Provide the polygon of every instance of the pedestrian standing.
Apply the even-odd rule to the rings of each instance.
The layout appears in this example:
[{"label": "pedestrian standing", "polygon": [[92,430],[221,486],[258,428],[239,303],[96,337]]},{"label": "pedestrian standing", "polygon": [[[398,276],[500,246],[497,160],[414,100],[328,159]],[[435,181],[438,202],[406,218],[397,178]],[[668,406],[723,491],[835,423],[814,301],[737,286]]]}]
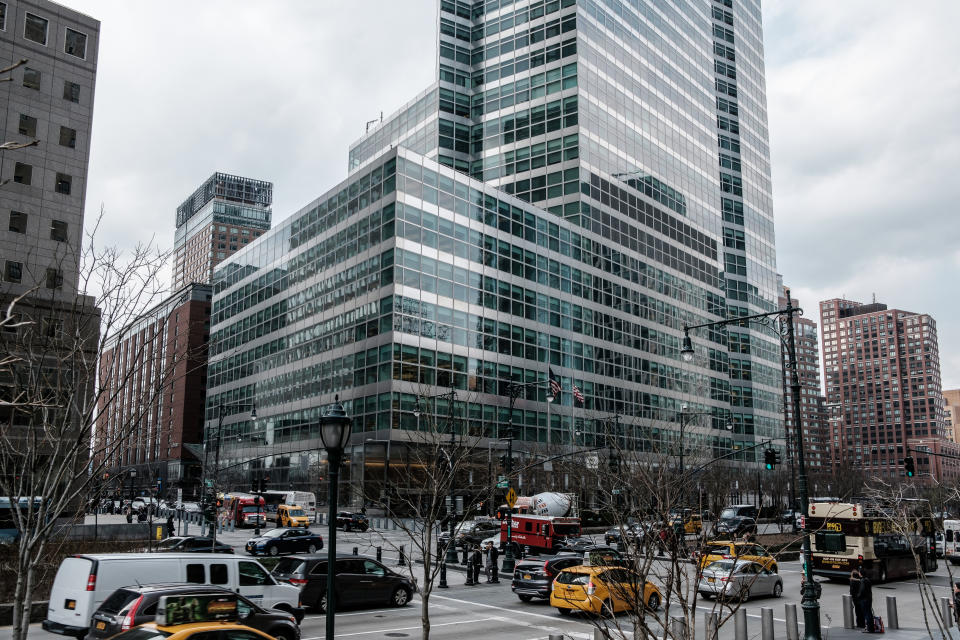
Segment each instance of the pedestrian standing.
[{"label": "pedestrian standing", "polygon": [[870,633],[875,633],[874,618],[872,610],[872,586],[871,582],[862,572],[858,570],[860,578],[860,584],[858,592],[858,600],[862,609],[865,622],[865,632]]},{"label": "pedestrian standing", "polygon": [[126,508],[126,519],[127,523],[132,523],[133,521],[133,515],[132,508],[129,504]]},{"label": "pedestrian standing", "polygon": [[855,611],[856,625],[859,629],[865,629],[865,621],[864,614],[860,605],[859,599],[859,595],[861,583],[860,575],[858,569],[851,570],[849,587],[851,597],[853,601]]},{"label": "pedestrian standing", "polygon": [[484,550],[484,574],[486,583],[492,583],[492,577],[493,567],[491,555],[492,547],[492,542],[488,541]]},{"label": "pedestrian standing", "polygon": [[478,544],[474,549],[472,558],[473,566],[473,583],[478,585],[480,572],[483,560],[483,555]]},{"label": "pedestrian standing", "polygon": [[175,534],[174,517],[171,512],[168,516],[166,524],[167,534],[168,537],[173,537]]},{"label": "pedestrian standing", "polygon": [[953,602],[954,616],[956,624],[960,627],[960,582],[955,582],[953,585]]},{"label": "pedestrian standing", "polygon": [[490,559],[492,567],[492,583],[499,583],[499,568],[498,564],[499,552],[496,546],[491,543],[490,544]]}]

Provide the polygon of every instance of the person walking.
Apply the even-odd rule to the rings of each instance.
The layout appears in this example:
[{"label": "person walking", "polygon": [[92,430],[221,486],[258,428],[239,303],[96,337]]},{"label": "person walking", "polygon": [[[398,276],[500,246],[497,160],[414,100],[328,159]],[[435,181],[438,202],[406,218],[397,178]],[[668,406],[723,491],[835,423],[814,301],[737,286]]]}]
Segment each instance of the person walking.
[{"label": "person walking", "polygon": [[863,613],[865,624],[864,633],[875,633],[874,618],[872,610],[872,585],[870,580],[859,570],[857,570],[860,580],[857,599],[859,602]]},{"label": "person walking", "polygon": [[168,516],[166,524],[167,534],[168,537],[172,537],[175,536],[174,516],[171,512]]},{"label": "person walking", "polygon": [[953,613],[956,625],[960,626],[960,582],[955,582],[953,585],[953,607],[954,611]]},{"label": "person walking", "polygon": [[491,583],[492,573],[491,553],[492,543],[488,541],[483,551],[484,561],[484,567],[485,583]]},{"label": "person walking", "polygon": [[490,559],[492,567],[492,576],[491,583],[495,584],[499,583],[499,567],[498,563],[499,555],[499,551],[495,545],[490,541]]},{"label": "person walking", "polygon": [[856,627],[860,629],[865,629],[865,621],[864,614],[860,605],[859,599],[859,594],[861,583],[860,575],[857,569],[851,570],[849,587],[850,593],[854,606],[856,622]]},{"label": "person walking", "polygon": [[479,584],[479,576],[483,561],[483,555],[478,544],[474,549],[472,557],[473,567],[473,580],[474,584]]}]

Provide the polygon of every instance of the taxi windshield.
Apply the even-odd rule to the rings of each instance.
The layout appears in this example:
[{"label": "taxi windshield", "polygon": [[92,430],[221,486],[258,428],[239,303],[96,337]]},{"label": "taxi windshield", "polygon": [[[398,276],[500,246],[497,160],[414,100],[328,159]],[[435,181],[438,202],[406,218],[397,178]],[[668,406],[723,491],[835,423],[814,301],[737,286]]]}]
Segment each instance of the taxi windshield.
[{"label": "taxi windshield", "polygon": [[305,512],[301,509],[293,509],[289,511],[289,515],[294,516],[304,516]]}]

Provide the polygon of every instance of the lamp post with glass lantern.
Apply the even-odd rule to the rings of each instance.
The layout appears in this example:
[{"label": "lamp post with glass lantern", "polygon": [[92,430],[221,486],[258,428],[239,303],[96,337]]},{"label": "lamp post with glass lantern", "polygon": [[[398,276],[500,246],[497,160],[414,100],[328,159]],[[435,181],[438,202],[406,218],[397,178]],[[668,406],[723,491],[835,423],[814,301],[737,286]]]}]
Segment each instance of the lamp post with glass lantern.
[{"label": "lamp post with glass lantern", "polygon": [[320,432],[321,442],[327,453],[329,490],[328,505],[328,551],[326,597],[326,638],[334,638],[336,598],[334,585],[335,579],[336,545],[336,515],[338,507],[338,491],[339,471],[344,451],[350,439],[352,422],[336,397],[335,403],[322,414],[320,420]]},{"label": "lamp post with glass lantern", "polygon": [[[739,324],[764,318],[782,317],[785,321],[787,329],[788,366],[791,374],[791,391],[793,404],[795,447],[797,459],[798,484],[802,513],[806,514],[809,507],[808,482],[805,465],[801,414],[800,387],[795,339],[794,320],[793,316],[802,314],[802,308],[792,306],[792,299],[789,290],[785,290],[786,307],[771,312],[728,318],[723,320],[684,327],[684,336],[680,353],[684,361],[689,362],[693,360],[694,352],[688,332],[693,329]],[[801,605],[804,617],[804,640],[821,640],[820,620],[820,610],[818,601],[817,586],[813,581],[811,552],[809,532],[805,527],[802,532],[803,540],[804,580]]]},{"label": "lamp post with glass lantern", "polygon": [[[510,382],[507,386],[509,398],[508,433],[507,437],[500,437],[499,440],[506,440],[508,444],[508,450],[506,462],[506,475],[508,480],[512,474],[512,459],[514,432],[513,421],[513,414],[516,400],[525,388],[546,386],[548,390],[546,401],[552,403],[555,397],[550,386],[550,380],[537,380],[529,382]],[[502,569],[503,575],[512,575],[515,567],[515,556],[513,552],[512,531],[512,507],[508,506],[508,513],[507,538]]]}]

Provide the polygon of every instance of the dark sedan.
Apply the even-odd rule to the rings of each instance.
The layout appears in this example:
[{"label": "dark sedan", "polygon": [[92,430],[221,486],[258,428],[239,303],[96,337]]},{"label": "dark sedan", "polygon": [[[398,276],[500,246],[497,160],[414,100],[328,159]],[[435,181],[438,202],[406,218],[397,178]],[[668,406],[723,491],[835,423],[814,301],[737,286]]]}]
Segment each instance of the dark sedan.
[{"label": "dark sedan", "polygon": [[249,539],[245,546],[246,551],[252,555],[265,554],[273,556],[281,554],[296,553],[300,552],[313,553],[323,548],[323,538],[307,529],[293,528],[272,529],[260,537]]},{"label": "dark sedan", "polygon": [[[363,606],[381,606],[386,605],[399,607],[407,605],[416,589],[409,578],[390,569],[381,563],[369,558],[345,554],[338,554],[335,571],[336,609]],[[290,557],[281,559],[271,574],[274,578],[301,586],[300,600],[303,606],[312,607],[322,612],[326,612],[327,602],[326,586],[327,582],[327,555],[312,555],[304,557]]]},{"label": "dark sedan", "polygon": [[161,552],[190,553],[235,553],[232,547],[218,540],[214,543],[210,537],[198,536],[176,536],[163,539],[156,544],[155,550]]},{"label": "dark sedan", "polygon": [[512,591],[524,602],[528,602],[534,598],[549,599],[554,578],[563,569],[582,564],[583,560],[579,555],[564,555],[566,556],[544,557],[536,559],[528,557],[517,562],[511,584]]},{"label": "dark sedan", "polygon": [[346,531],[355,531],[365,532],[369,527],[369,521],[365,515],[361,513],[342,512],[338,512],[336,519],[336,527],[344,529]]},{"label": "dark sedan", "polygon": [[207,585],[155,584],[154,585],[121,587],[108,596],[92,616],[90,630],[84,640],[102,640],[141,624],[155,621],[159,599],[163,596],[190,594],[231,594],[237,598],[238,612],[241,623],[261,631],[279,640],[299,640],[300,634],[298,619],[302,619],[304,610],[300,609],[294,614],[285,611],[265,610],[244,597],[221,587]]}]

